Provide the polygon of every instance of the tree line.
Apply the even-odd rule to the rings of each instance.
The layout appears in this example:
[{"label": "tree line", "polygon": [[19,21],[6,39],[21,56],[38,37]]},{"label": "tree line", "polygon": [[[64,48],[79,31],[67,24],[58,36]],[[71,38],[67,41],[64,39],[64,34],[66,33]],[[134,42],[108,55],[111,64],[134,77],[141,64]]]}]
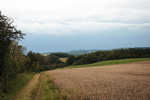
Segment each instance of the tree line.
[{"label": "tree line", "polygon": [[107,50],[103,51],[100,51],[94,52],[90,54],[86,54],[77,56],[72,56],[68,57],[67,62],[66,60],[67,65],[77,65],[88,64],[101,61],[112,60],[120,59],[135,58],[150,58],[150,48],[144,48],[146,49],[140,48],[132,48],[124,49],[122,48],[120,49],[108,51]]}]

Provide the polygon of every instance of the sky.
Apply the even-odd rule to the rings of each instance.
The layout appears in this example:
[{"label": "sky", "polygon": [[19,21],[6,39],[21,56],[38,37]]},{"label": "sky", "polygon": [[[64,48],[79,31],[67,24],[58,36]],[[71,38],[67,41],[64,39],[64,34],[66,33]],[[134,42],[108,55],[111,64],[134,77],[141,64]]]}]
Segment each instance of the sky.
[{"label": "sky", "polygon": [[22,45],[26,47],[28,51],[43,53],[48,52],[64,52],[74,50],[81,50],[96,49],[100,50],[120,48],[137,47],[150,47],[150,0],[0,0],[0,10],[2,14],[9,17],[13,19],[14,21],[13,25],[17,25],[17,29],[21,31],[26,34],[25,39],[19,42],[21,46]]}]

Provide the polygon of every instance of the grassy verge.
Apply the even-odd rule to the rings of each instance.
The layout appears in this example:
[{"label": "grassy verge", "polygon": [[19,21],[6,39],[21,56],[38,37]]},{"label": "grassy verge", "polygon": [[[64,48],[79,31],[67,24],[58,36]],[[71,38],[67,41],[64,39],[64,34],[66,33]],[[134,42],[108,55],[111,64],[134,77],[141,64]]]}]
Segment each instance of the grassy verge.
[{"label": "grassy verge", "polygon": [[53,78],[52,75],[48,75],[44,73],[42,73],[43,84],[42,87],[42,92],[40,98],[40,100],[67,100],[67,98],[66,94],[65,94],[56,87],[53,82]]},{"label": "grassy verge", "polygon": [[129,63],[142,61],[146,61],[150,60],[150,58],[134,58],[130,59],[126,59],[114,60],[103,61],[90,64],[81,65],[73,66],[63,67],[66,68],[74,68],[87,67],[98,66],[111,65],[118,64],[122,64]]},{"label": "grassy verge", "polygon": [[[85,90],[81,88],[80,89],[75,87],[75,89],[58,89],[58,87],[54,84],[53,80],[53,78],[54,80],[53,75],[48,75],[50,74],[43,73],[42,77],[43,79],[42,92],[40,98],[40,100],[80,100],[78,99],[83,100],[90,100],[90,98],[86,97],[88,96],[84,94]],[[80,93],[84,93],[82,94],[84,95],[80,94]],[[79,95],[78,92],[80,92]],[[85,99],[80,99],[83,98]],[[80,96],[81,95],[83,96]]]},{"label": "grassy verge", "polygon": [[19,76],[15,79],[13,79],[9,80],[7,84],[8,84],[8,88],[7,92],[4,92],[0,90],[0,100],[9,100],[11,98],[23,87],[32,79],[35,74],[36,73],[25,73],[18,75]]}]

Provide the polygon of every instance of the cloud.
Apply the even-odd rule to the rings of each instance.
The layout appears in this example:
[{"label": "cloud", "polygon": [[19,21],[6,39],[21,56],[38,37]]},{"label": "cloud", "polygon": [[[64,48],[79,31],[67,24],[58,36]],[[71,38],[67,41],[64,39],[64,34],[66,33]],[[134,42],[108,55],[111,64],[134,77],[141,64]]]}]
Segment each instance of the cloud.
[{"label": "cloud", "polygon": [[2,14],[12,17],[15,21],[15,23],[18,27],[21,30],[25,33],[51,34],[83,34],[100,33],[106,31],[120,30],[125,29],[134,31],[138,31],[140,30],[144,32],[146,31],[150,31],[150,12],[150,4],[149,0],[95,0],[10,0],[3,0],[1,4],[0,9],[2,10]]},{"label": "cloud", "polygon": [[36,23],[30,23],[16,22],[18,26],[18,28],[22,30],[22,31],[26,33],[30,33],[47,34],[54,34],[58,35],[65,34],[80,34],[78,33],[87,34],[100,33],[106,31],[110,32],[112,31],[121,30],[119,31],[124,30],[130,30],[136,32],[142,31],[145,32],[149,31],[150,27],[150,25],[149,23],[143,24],[128,24],[116,23],[112,23],[96,22],[89,21],[87,22],[74,22],[58,23],[46,23],[42,24]]}]

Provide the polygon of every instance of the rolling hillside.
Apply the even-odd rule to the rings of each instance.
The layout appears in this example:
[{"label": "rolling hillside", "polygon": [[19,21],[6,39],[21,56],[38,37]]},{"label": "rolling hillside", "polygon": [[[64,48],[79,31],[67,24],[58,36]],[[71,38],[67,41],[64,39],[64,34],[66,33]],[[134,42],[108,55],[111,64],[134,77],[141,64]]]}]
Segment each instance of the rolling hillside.
[{"label": "rolling hillside", "polygon": [[[51,54],[52,53],[66,53],[70,55],[75,55],[73,56],[78,55],[82,55],[92,53],[97,51],[101,51],[100,50],[92,49],[90,50],[74,50],[66,52],[52,52],[42,53],[42,55],[46,56]],[[136,49],[149,49],[150,47],[133,47]],[[122,48],[114,48],[115,49],[107,49],[107,51],[120,49]],[[129,49],[129,47],[127,48],[123,48],[124,49]],[[106,50],[101,50],[104,51]]]},{"label": "rolling hillside", "polygon": [[52,53],[65,53],[71,55],[80,55],[87,54],[98,51],[100,50],[71,50],[73,51],[63,52],[54,52],[42,53],[42,55],[46,56],[51,54]]}]

